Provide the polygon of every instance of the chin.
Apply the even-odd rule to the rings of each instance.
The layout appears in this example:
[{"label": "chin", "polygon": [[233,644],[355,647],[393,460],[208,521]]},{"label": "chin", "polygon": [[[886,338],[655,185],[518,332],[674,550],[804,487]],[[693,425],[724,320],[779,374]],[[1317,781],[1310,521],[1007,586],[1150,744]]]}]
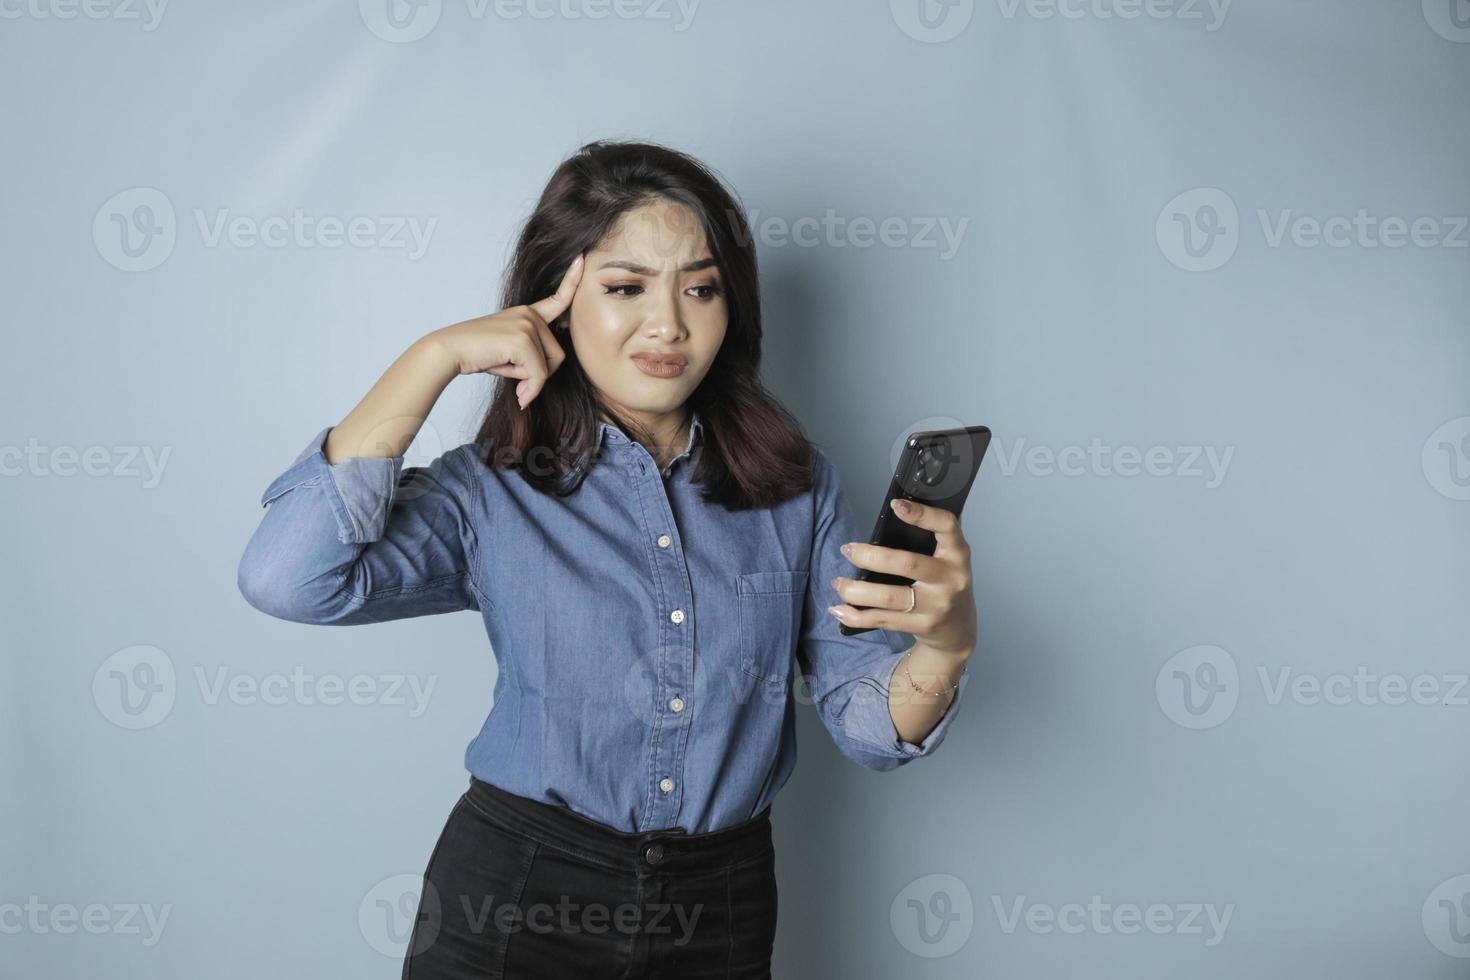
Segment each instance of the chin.
[{"label": "chin", "polygon": [[653,398],[638,399],[624,403],[638,411],[650,414],[663,414],[676,411],[683,407],[687,401],[687,393],[683,392],[676,393],[663,392],[661,397]]}]

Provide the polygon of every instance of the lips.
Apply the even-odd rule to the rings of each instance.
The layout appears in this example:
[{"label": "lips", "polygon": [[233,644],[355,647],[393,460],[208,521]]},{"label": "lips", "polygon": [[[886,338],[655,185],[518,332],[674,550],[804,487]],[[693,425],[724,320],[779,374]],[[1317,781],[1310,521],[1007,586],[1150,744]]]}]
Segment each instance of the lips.
[{"label": "lips", "polygon": [[687,365],[687,360],[684,356],[677,354],[662,354],[646,352],[632,355],[632,360],[644,373],[656,377],[673,377],[681,374]]}]

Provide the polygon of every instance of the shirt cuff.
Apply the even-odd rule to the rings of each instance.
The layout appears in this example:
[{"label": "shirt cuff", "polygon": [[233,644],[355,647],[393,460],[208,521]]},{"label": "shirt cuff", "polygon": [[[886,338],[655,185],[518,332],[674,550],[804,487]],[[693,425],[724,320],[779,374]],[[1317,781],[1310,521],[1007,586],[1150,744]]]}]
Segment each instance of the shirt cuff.
[{"label": "shirt cuff", "polygon": [[848,734],[858,741],[870,746],[885,755],[905,759],[930,755],[943,740],[957,713],[961,692],[957,689],[931,732],[919,743],[904,741],[898,734],[889,709],[889,688],[894,672],[911,647],[882,658],[867,675],[860,679],[851,703],[845,713]]},{"label": "shirt cuff", "polygon": [[299,487],[315,484],[321,488],[337,523],[339,541],[343,543],[367,543],[381,539],[393,501],[403,463],[403,457],[349,457],[332,465],[324,455],[324,443],[333,426],[328,426],[320,431],[297,456],[290,466],[270,483],[262,494],[260,504],[264,507],[282,494]]}]

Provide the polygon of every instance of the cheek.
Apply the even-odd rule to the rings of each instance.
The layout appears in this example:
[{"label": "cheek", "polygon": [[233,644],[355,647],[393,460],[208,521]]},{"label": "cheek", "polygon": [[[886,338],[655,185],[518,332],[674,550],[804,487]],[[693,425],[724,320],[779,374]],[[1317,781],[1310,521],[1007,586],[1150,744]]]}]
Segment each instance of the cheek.
[{"label": "cheek", "polygon": [[708,320],[703,324],[704,328],[700,333],[706,358],[712,359],[722,345],[728,333],[728,314],[723,308],[717,311],[712,311]]},{"label": "cheek", "polygon": [[634,323],[628,311],[616,307],[611,301],[589,299],[584,303],[580,298],[572,304],[573,340],[577,349],[579,360],[593,370],[600,366],[614,364],[622,358],[627,339],[631,335]]}]

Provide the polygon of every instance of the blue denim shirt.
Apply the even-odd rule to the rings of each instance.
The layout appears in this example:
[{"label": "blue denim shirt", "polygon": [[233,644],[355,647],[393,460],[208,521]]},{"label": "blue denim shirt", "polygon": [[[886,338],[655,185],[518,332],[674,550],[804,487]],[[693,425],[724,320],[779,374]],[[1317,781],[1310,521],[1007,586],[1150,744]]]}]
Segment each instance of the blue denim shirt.
[{"label": "blue denim shirt", "polygon": [[265,512],[239,563],[238,586],[251,605],[275,617],[300,623],[351,625],[462,610],[479,610],[498,666],[492,708],[464,757],[469,772],[512,793],[561,806],[627,833],[674,827],[698,834],[750,819],[769,805],[796,765],[796,701],[811,703],[842,754],[870,769],[889,770],[936,749],[957,713],[959,693],[922,744],[900,740],[887,707],[889,679],[913,636],[882,629],[847,637],[825,607],[840,601],[829,580],[857,573],[838,548],[858,537],[832,462],[815,446],[814,488],[770,508],[732,512],[704,502],[691,478],[704,427],[694,413],[687,446],[663,473],[643,446],[604,421],[581,488],[563,499],[535,491],[516,471],[491,468],[473,442],[451,449],[426,466],[404,467],[403,458],[351,457],[329,465],[322,450],[329,426],[263,492]]}]

